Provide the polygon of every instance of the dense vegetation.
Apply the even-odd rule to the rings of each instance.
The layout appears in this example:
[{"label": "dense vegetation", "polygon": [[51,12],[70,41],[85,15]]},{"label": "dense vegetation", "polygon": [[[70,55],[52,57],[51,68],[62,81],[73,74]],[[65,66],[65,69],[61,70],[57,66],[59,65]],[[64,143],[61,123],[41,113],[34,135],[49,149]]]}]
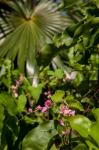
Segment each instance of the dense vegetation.
[{"label": "dense vegetation", "polygon": [[98,140],[99,132],[99,27],[99,4],[98,0],[65,0],[57,1],[23,0],[0,0],[0,75],[0,150],[99,150],[99,138]]}]

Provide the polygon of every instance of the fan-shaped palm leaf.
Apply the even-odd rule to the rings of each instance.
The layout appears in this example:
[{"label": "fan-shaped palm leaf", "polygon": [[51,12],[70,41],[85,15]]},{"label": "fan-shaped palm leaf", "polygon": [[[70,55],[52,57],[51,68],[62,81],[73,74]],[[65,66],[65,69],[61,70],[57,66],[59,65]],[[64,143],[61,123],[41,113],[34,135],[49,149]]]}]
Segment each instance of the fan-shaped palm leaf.
[{"label": "fan-shaped palm leaf", "polygon": [[38,45],[42,45],[45,41],[49,41],[54,34],[61,31],[63,22],[60,14],[57,10],[57,6],[53,3],[51,1],[49,2],[43,2],[38,4],[37,6],[33,7],[33,1],[23,0],[13,0],[15,1],[0,2],[0,33],[1,39],[5,38],[4,42],[1,44],[0,49],[0,56],[2,57],[6,56],[11,59],[14,60],[17,56],[17,61],[19,69],[24,72],[24,67],[25,63],[27,60],[32,64],[36,63],[35,57],[37,52],[36,50],[38,46]]}]

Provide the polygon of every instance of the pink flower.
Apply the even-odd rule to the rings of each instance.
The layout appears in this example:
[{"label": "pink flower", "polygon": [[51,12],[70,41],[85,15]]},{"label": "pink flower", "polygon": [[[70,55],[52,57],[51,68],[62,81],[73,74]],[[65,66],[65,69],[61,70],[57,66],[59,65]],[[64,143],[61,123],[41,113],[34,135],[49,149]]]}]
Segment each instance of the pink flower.
[{"label": "pink flower", "polygon": [[44,105],[46,106],[44,107],[50,108],[51,106],[51,100],[46,100]]},{"label": "pink flower", "polygon": [[40,105],[39,105],[35,108],[38,110],[42,110],[42,106]]},{"label": "pink flower", "polygon": [[36,108],[36,110],[39,110],[44,113],[45,112],[47,112],[51,106],[51,100],[46,100],[43,107],[40,105],[39,104]]},{"label": "pink flower", "polygon": [[41,113],[42,112],[47,112],[48,108],[46,107],[42,107]]},{"label": "pink flower", "polygon": [[31,113],[33,112],[32,108],[28,108],[28,112]]},{"label": "pink flower", "polygon": [[61,107],[60,114],[63,114],[65,116],[74,116],[75,114],[75,110],[72,110],[67,107],[68,106],[62,105]]},{"label": "pink flower", "polygon": [[60,118],[59,123],[62,127],[63,126],[65,125],[63,120],[61,119]]}]

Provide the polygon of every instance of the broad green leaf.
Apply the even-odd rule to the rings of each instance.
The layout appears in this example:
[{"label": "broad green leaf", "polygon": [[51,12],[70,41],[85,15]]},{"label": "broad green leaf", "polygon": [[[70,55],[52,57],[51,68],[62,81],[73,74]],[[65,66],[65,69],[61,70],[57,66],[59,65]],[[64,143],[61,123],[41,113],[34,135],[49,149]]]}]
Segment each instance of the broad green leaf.
[{"label": "broad green leaf", "polygon": [[68,119],[72,128],[78,132],[79,132],[80,135],[84,137],[88,137],[90,130],[91,125],[91,121],[87,118],[85,116],[79,115],[77,115]]},{"label": "broad green leaf", "polygon": [[2,104],[8,112],[10,115],[15,115],[17,112],[17,105],[13,97],[6,93],[1,93],[0,96],[0,104]]},{"label": "broad green leaf", "polygon": [[96,123],[93,123],[89,130],[90,130],[89,135],[95,140],[99,147],[99,123],[95,122]]},{"label": "broad green leaf", "polygon": [[20,95],[17,101],[18,112],[20,112],[24,111],[24,110],[27,100],[25,95]]},{"label": "broad green leaf", "polygon": [[40,95],[42,92],[42,85],[39,85],[36,87],[29,86],[28,89],[32,97],[37,101],[39,99]]},{"label": "broad green leaf", "polygon": [[22,150],[44,150],[46,149],[48,144],[50,141],[57,133],[54,127],[54,123],[53,121],[49,121],[47,122],[46,122],[37,126],[37,127],[33,129],[27,134],[23,140],[22,145]]},{"label": "broad green leaf", "polygon": [[67,104],[71,107],[77,109],[81,111],[84,111],[84,109],[82,105],[79,101],[77,101],[73,100],[75,101],[71,101]]},{"label": "broad green leaf", "polygon": [[93,139],[97,142],[97,143],[99,147],[99,108],[98,108],[94,110],[93,109],[93,113],[96,119],[96,122],[93,122],[90,128],[90,134]]},{"label": "broad green leaf", "polygon": [[54,95],[51,96],[51,97],[54,103],[55,102],[62,102],[62,100],[65,94],[65,92],[61,90],[57,90]]},{"label": "broad green leaf", "polygon": [[96,109],[92,111],[92,112],[95,117],[97,122],[99,123],[99,108]]}]

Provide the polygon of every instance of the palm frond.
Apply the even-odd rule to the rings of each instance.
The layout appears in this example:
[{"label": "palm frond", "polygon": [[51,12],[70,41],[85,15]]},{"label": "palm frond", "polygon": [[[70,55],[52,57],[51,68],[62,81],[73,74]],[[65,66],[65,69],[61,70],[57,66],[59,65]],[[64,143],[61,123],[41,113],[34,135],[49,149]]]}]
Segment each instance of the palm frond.
[{"label": "palm frond", "polygon": [[6,38],[0,47],[0,57],[2,57],[6,56],[11,59],[14,60],[17,56],[17,59],[18,65],[21,71],[24,71],[24,67],[25,63],[27,60],[32,64],[37,61],[35,59],[36,57],[36,50],[38,46],[39,45],[43,45],[40,43],[45,43],[52,38],[53,35],[59,32],[63,29],[63,21],[59,11],[58,12],[56,4],[52,3],[51,1],[47,2],[43,2],[38,4],[34,9],[32,6],[32,1],[28,4],[27,1],[17,0],[13,0],[15,1],[9,1],[5,3],[3,3],[3,7],[0,7],[0,31],[1,39],[4,38]]}]

